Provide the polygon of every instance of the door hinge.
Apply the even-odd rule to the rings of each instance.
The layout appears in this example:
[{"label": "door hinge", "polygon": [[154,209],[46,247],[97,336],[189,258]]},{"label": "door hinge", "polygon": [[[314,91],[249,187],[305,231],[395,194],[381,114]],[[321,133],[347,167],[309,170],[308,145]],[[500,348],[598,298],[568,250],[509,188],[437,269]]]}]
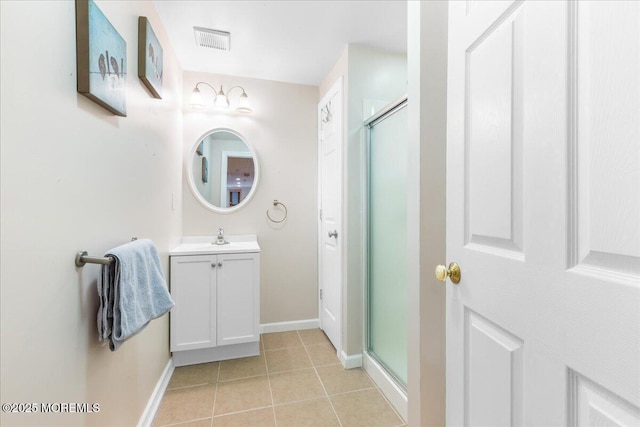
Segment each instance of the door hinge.
[{"label": "door hinge", "polygon": [[323,289],[320,289],[320,300],[324,299],[323,298]]},{"label": "door hinge", "polygon": [[319,217],[321,221],[323,218],[323,212],[321,208],[319,211]]}]

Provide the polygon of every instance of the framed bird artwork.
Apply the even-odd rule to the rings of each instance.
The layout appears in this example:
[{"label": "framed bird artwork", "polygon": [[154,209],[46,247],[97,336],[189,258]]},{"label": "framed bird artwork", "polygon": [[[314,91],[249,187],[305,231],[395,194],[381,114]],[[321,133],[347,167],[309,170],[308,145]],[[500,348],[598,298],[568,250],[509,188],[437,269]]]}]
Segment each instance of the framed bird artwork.
[{"label": "framed bird artwork", "polygon": [[147,18],[140,15],[138,22],[138,76],[155,98],[161,98],[161,94],[163,74],[163,50]]},{"label": "framed bird artwork", "polygon": [[126,42],[98,7],[93,0],[76,0],[76,39],[77,61],[77,91],[114,114],[120,116],[126,117],[126,79],[127,71]]}]

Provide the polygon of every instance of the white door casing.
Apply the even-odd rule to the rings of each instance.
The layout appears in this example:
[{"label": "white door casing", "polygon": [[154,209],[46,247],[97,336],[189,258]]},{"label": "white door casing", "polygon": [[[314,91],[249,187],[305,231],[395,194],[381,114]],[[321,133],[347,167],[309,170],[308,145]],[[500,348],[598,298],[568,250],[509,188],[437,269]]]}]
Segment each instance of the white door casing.
[{"label": "white door casing", "polygon": [[343,239],[342,226],[342,143],[343,136],[342,127],[342,77],[340,77],[323,98],[318,106],[319,152],[319,252],[319,300],[320,322],[321,327],[336,349],[339,355],[341,351],[342,327],[342,243]]},{"label": "white door casing", "polygon": [[449,2],[449,39],[447,169],[447,262],[457,261],[463,274],[458,286],[447,281],[447,426],[493,426],[508,425],[553,426],[640,425],[640,2],[604,2],[526,1],[504,2]]},{"label": "white door casing", "polygon": [[228,172],[229,158],[254,158],[252,153],[248,152],[236,151],[221,151],[220,172],[220,207],[224,208],[228,208],[229,202],[228,192],[229,192],[228,176]]}]

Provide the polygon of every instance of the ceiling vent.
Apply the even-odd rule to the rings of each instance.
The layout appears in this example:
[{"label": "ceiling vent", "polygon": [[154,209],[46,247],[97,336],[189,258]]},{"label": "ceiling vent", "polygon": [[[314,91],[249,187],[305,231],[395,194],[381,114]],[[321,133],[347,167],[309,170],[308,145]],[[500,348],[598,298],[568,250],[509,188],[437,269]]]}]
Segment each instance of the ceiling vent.
[{"label": "ceiling vent", "polygon": [[228,32],[198,27],[193,27],[197,46],[210,48],[225,51],[230,51],[230,33]]}]

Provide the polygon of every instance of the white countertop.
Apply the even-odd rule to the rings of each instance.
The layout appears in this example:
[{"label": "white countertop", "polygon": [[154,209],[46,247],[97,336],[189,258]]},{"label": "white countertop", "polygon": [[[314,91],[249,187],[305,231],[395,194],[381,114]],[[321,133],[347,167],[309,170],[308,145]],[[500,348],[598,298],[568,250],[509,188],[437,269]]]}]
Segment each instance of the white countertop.
[{"label": "white countertop", "polygon": [[204,255],[215,254],[238,253],[255,253],[260,252],[260,248],[258,244],[256,235],[231,235],[225,236],[225,240],[230,244],[220,245],[215,244],[218,236],[193,236],[183,237],[181,245],[169,251],[169,255]]}]

